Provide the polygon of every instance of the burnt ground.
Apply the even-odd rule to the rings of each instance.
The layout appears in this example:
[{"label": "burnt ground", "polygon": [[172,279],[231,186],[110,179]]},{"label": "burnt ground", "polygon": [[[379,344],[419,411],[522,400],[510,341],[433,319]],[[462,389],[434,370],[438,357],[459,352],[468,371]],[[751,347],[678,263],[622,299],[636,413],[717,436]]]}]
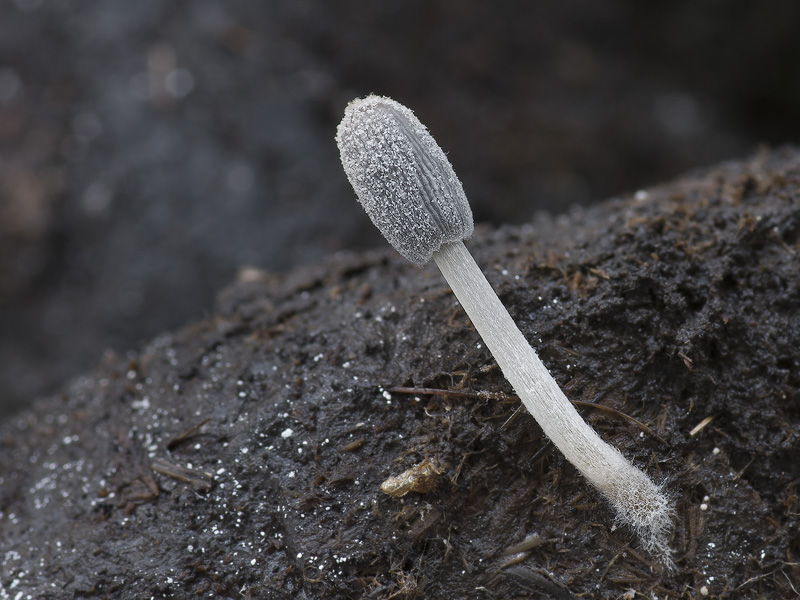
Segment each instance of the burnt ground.
[{"label": "burnt ground", "polygon": [[[469,245],[522,329],[571,399],[598,405],[579,408],[600,434],[661,481],[675,498],[674,572],[652,560],[625,527],[613,528],[610,510],[545,438],[517,401],[435,268],[413,268],[390,250],[333,256],[321,264],[277,276],[250,270],[220,295],[215,314],[176,333],[159,336],[135,355],[108,357],[105,365],[3,424],[0,430],[0,537],[4,545],[0,598],[594,598],[791,598],[800,587],[797,454],[800,417],[800,275],[800,152],[787,148],[703,171],[662,186],[526,227],[481,228]],[[428,460],[430,490],[396,498],[381,492],[380,483]],[[389,391],[398,387],[440,389],[405,393]]]}]

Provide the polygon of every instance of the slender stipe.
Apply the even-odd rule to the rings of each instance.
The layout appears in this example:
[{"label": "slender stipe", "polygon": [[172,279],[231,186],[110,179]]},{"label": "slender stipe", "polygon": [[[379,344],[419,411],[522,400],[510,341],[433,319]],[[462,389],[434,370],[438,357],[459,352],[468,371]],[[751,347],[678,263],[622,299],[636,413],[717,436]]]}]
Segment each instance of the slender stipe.
[{"label": "slender stipe", "polygon": [[526,407],[556,447],[602,494],[615,510],[618,519],[634,529],[647,549],[671,565],[668,543],[672,522],[672,510],[669,500],[648,476],[629,462],[618,450],[605,442],[579,415],[517,327],[463,243],[473,232],[472,214],[461,185],[444,153],[426,129],[409,109],[388,98],[370,96],[350,103],[338,128],[337,139],[344,169],[362,205],[373,222],[392,245],[409,260],[421,265],[433,259],[505,375]]}]

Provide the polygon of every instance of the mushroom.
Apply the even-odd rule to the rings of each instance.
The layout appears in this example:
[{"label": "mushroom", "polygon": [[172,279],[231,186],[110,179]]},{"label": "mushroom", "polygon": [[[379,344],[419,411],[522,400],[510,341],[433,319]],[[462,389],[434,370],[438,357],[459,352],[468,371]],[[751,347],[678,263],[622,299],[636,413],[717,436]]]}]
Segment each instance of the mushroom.
[{"label": "mushroom", "polygon": [[618,520],[632,527],[648,550],[671,564],[668,542],[674,509],[662,489],[597,434],[582,418],[564,394],[510,316],[463,243],[473,232],[472,214],[461,184],[445,154],[411,110],[389,98],[372,95],[350,102],[338,127],[336,138],[344,170],[362,206],[381,233],[405,258],[420,266],[433,259],[508,380],[547,436],[564,455],[607,500],[615,511]]}]

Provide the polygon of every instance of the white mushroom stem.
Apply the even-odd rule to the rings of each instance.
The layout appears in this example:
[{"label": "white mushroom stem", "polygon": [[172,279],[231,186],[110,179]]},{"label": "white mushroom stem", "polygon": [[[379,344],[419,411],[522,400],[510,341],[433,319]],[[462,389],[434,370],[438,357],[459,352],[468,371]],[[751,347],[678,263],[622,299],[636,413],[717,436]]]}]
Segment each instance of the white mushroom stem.
[{"label": "white mushroom stem", "polygon": [[350,103],[337,130],[337,140],[344,169],[365,211],[387,240],[409,260],[421,266],[433,258],[507,378],[545,433],[565,456],[607,499],[615,509],[619,520],[630,525],[636,530],[646,547],[670,563],[668,543],[672,510],[668,500],[648,477],[624,458],[620,452],[604,442],[580,416],[565,396],[517,327],[463,244],[473,233],[473,218],[466,195],[446,156],[425,127],[409,109],[389,98],[370,96]]},{"label": "white mushroom stem", "polygon": [[433,255],[434,260],[486,345],[525,406],[549,438],[571,463],[603,494],[616,510],[618,517],[636,530],[649,550],[668,557],[667,538],[671,522],[669,501],[644,473],[634,466],[615,448],[604,442],[582,418],[564,394],[516,325],[462,241],[445,243]]}]

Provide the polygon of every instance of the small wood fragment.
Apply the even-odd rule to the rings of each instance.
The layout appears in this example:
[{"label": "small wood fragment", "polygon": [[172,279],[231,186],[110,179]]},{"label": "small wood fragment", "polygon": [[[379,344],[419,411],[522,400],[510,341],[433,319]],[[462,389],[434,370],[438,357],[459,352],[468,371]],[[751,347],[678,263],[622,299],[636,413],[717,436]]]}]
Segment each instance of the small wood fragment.
[{"label": "small wood fragment", "polygon": [[195,433],[206,424],[210,421],[210,418],[204,418],[201,422],[180,434],[176,436],[169,441],[166,446],[168,450],[173,450],[180,444]]},{"label": "small wood fragment", "polygon": [[713,416],[707,416],[690,431],[689,434],[692,438],[696,435],[712,422],[714,418]]},{"label": "small wood fragment", "polygon": [[427,459],[405,471],[399,475],[390,477],[383,482],[380,487],[381,491],[393,497],[401,497],[412,491],[424,494],[433,491],[437,485],[438,481],[438,476],[442,474],[443,470],[435,460]]},{"label": "small wood fragment", "polygon": [[365,438],[359,438],[347,444],[346,444],[340,448],[340,452],[351,452],[356,450],[363,446],[366,442]]},{"label": "small wood fragment", "polygon": [[209,492],[214,486],[213,476],[209,473],[192,469],[175,464],[162,459],[157,459],[152,462],[152,470],[160,474],[182,482],[190,484],[193,489],[198,492]]}]

